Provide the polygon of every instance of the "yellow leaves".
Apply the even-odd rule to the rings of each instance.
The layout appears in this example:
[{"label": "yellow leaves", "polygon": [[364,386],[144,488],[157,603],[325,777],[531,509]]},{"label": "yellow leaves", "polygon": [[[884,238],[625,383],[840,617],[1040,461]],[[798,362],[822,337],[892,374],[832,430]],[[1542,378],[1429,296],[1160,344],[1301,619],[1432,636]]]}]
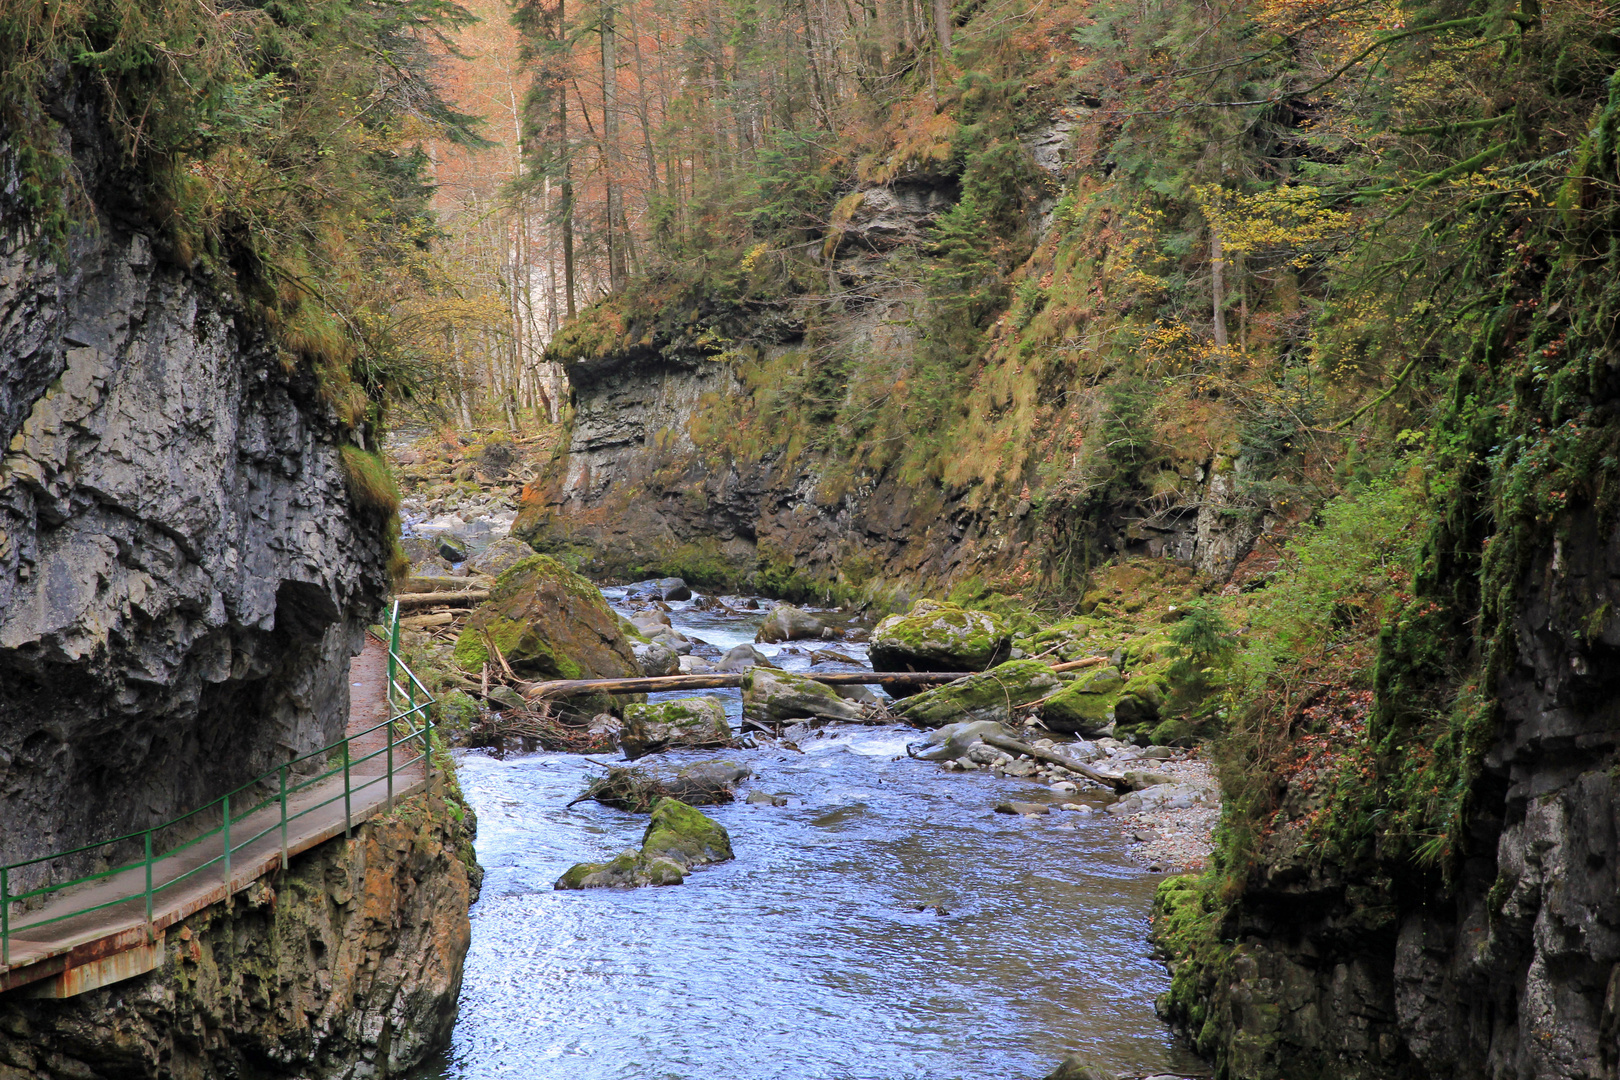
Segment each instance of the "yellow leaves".
[{"label": "yellow leaves", "polygon": [[1321,190],[1305,185],[1275,187],[1250,195],[1242,195],[1215,185],[1194,185],[1192,193],[1206,219],[1217,232],[1226,255],[1235,256],[1265,251],[1293,252],[1288,264],[1298,267],[1306,265],[1313,253],[1309,248],[1326,244],[1345,236],[1353,224],[1353,214],[1325,206]]}]

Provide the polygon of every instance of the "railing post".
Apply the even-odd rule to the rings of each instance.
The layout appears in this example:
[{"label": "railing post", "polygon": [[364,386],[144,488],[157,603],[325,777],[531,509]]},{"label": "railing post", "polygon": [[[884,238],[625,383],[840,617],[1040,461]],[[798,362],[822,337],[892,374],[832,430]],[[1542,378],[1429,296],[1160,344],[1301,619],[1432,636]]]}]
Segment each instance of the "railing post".
[{"label": "railing post", "polygon": [[346,737],[342,742],[343,752],[344,797],[345,829],[345,838],[349,837],[352,829],[351,786],[350,763],[351,758],[349,741]]},{"label": "railing post", "polygon": [[228,903],[231,898],[231,821],[230,798],[228,793],[223,798],[223,863],[225,894]]},{"label": "railing post", "polygon": [[394,805],[394,753],[395,737],[392,719],[385,728],[386,742],[386,755],[385,759],[386,771],[386,812],[392,813]]},{"label": "railing post", "polygon": [[9,967],[9,913],[10,903],[8,870],[0,866],[0,966]]},{"label": "railing post", "polygon": [[394,694],[394,685],[396,677],[396,658],[399,646],[399,602],[396,598],[392,613],[390,633],[388,644],[388,684],[386,694],[388,702],[392,706]]},{"label": "railing post", "polygon": [[286,871],[289,866],[288,843],[287,777],[287,770],[288,766],[284,764],[279,768],[279,790],[281,849],[281,862],[282,870]]},{"label": "railing post", "polygon": [[147,829],[144,834],[145,900],[145,919],[149,944],[156,940],[153,927],[153,852],[152,829]]}]

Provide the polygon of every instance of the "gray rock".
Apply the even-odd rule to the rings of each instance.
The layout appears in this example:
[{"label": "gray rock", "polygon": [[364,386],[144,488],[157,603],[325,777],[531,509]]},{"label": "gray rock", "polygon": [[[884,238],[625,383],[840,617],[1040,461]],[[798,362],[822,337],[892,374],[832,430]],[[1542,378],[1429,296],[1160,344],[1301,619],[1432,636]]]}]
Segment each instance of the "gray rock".
[{"label": "gray rock", "polygon": [[634,760],[647,754],[674,748],[697,748],[723,746],[731,744],[732,734],[723,704],[718,698],[707,696],[646,703],[632,703],[624,707],[624,725],[620,735],[620,744],[627,758]]},{"label": "gray rock", "polygon": [[521,709],[526,707],[527,703],[520,693],[510,687],[504,686],[498,686],[491,689],[487,697],[490,702],[505,709]]},{"label": "gray rock", "polygon": [[507,569],[535,553],[530,546],[515,538],[508,536],[499,538],[471,559],[473,569],[496,578]]},{"label": "gray rock", "polygon": [[908,745],[908,753],[921,760],[938,761],[959,758],[970,752],[969,748],[982,747],[982,740],[985,735],[1005,736],[1006,732],[999,722],[988,720],[950,724],[935,730],[922,740]]},{"label": "gray rock", "polygon": [[1050,805],[1042,803],[1032,803],[1020,801],[1009,801],[996,804],[994,808],[996,813],[1018,815],[1041,816],[1047,815],[1050,811]]},{"label": "gray rock", "polygon": [[683,674],[703,674],[712,673],[716,668],[705,659],[694,655],[678,655],[678,673]]},{"label": "gray rock", "polygon": [[821,638],[825,627],[820,620],[799,608],[783,604],[773,608],[761,625],[756,635],[756,642],[767,643]]},{"label": "gray rock", "polygon": [[717,672],[732,673],[745,671],[756,666],[775,668],[776,667],[767,656],[752,645],[745,643],[732,647],[714,667]]},{"label": "gray rock", "polygon": [[648,677],[658,677],[679,673],[682,669],[680,655],[661,640],[655,640],[648,644],[637,643],[632,646],[643,674]]},{"label": "gray rock", "polygon": [[693,642],[671,627],[665,626],[648,636],[652,642],[663,645],[679,656],[691,654],[694,646]]},{"label": "gray rock", "polygon": [[832,689],[805,676],[755,666],[745,677],[743,685],[743,715],[757,722],[774,724],[806,718],[834,720],[853,720],[862,718],[863,713],[857,705],[843,700]]},{"label": "gray rock", "polygon": [[683,579],[672,577],[658,580],[655,584],[656,593],[659,599],[666,601],[684,601],[692,598],[692,592]]},{"label": "gray rock", "polygon": [[770,805],[776,807],[786,806],[788,801],[785,796],[778,794],[772,794],[759,790],[754,790],[746,797],[745,803],[751,805]]},{"label": "gray rock", "polygon": [[1056,1069],[1047,1076],[1044,1080],[1119,1080],[1119,1073],[1089,1061],[1077,1055],[1067,1055]]},{"label": "gray rock", "polygon": [[453,564],[464,562],[468,556],[468,547],[465,540],[449,533],[441,533],[434,540],[438,556]]}]

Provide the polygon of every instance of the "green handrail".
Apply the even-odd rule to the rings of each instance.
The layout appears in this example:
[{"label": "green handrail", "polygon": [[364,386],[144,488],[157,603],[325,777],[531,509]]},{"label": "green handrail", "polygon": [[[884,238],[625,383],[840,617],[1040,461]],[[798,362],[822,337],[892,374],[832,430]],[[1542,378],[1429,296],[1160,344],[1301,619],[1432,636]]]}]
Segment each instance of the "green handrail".
[{"label": "green handrail", "polygon": [[[282,870],[288,868],[288,823],[342,800],[346,837],[353,831],[353,795],[381,781],[386,783],[385,813],[393,811],[395,770],[423,763],[425,779],[432,779],[433,723],[428,711],[436,701],[399,655],[399,603],[393,604],[387,647],[389,719],[284,763],[212,801],[167,822],[107,840],[0,866],[0,968],[11,967],[12,940],[25,932],[140,899],[144,901],[144,920],[148,941],[154,941],[154,898],[158,893],[220,863],[228,901],[233,890],[231,854],[279,830]],[[16,894],[11,893],[12,872],[138,838],[143,841],[142,859],[106,870]],[[114,899],[13,926],[12,905],[106,879],[138,869],[144,870],[142,885]],[[216,836],[222,837],[222,853],[165,881],[153,881],[156,864]],[[219,807],[221,824],[162,851],[154,851],[153,836]],[[341,793],[289,813],[288,799],[340,774],[344,777]],[[232,825],[279,803],[279,820],[245,839],[232,837]],[[313,758],[329,763],[333,754],[341,754],[341,764],[321,770],[301,782],[289,784],[289,769]],[[355,758],[352,742],[384,730],[383,748]],[[384,777],[361,777],[356,787],[353,768],[379,757],[386,759]],[[277,792],[241,809],[252,797],[251,789],[273,784]],[[416,753],[401,762],[396,762],[395,746],[410,746]],[[406,686],[398,685],[401,672]]]}]

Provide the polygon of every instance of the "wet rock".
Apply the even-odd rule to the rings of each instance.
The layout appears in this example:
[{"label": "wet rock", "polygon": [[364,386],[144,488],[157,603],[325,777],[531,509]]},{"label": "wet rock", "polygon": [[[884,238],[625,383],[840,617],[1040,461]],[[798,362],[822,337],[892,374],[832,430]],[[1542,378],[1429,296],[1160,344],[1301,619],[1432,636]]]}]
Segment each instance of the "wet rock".
[{"label": "wet rock", "polygon": [[684,868],[730,860],[734,857],[727,830],[717,822],[690,806],[675,799],[662,799],[654,806],[651,819],[644,834],[641,854],[649,859],[666,858]]},{"label": "wet rock", "polygon": [[415,568],[437,570],[448,567],[439,554],[436,539],[423,536],[409,536],[401,538],[400,547],[402,552]]},{"label": "wet rock", "polygon": [[972,748],[983,748],[982,740],[985,735],[1006,736],[1006,732],[1000,723],[993,721],[971,721],[945,725],[930,733],[926,738],[908,745],[907,750],[911,756],[922,760],[935,761],[960,758]]},{"label": "wet rock", "polygon": [[831,687],[837,695],[845,700],[859,704],[880,707],[885,704],[885,700],[869,686],[856,684],[857,685],[839,685]]},{"label": "wet rock", "polygon": [[705,674],[714,672],[716,668],[705,659],[692,654],[691,655],[677,656],[678,664],[678,674]]},{"label": "wet rock", "polygon": [[1089,1061],[1076,1055],[1067,1055],[1056,1069],[1047,1076],[1044,1080],[1119,1080],[1119,1074],[1115,1071]]},{"label": "wet rock", "polygon": [[671,627],[666,626],[649,635],[650,641],[664,646],[678,655],[687,655],[691,653],[694,647],[694,643]]},{"label": "wet rock", "polygon": [[772,794],[757,790],[750,793],[745,800],[746,805],[769,805],[775,807],[782,807],[787,805],[788,799],[782,794]]},{"label": "wet rock", "polygon": [[982,673],[905,698],[893,707],[895,712],[909,722],[936,727],[961,721],[981,721],[1010,722],[1014,708],[1049,694],[1062,684],[1047,664],[1032,660],[1007,661]]},{"label": "wet rock", "polygon": [[489,653],[492,642],[518,676],[533,679],[631,678],[641,674],[640,664],[616,617],[594,585],[549,556],[535,555],[509,568],[495,583],[489,600],[473,612],[455,645],[454,660],[463,671],[477,674],[485,663],[498,663]]},{"label": "wet rock", "polygon": [[860,666],[860,662],[850,656],[831,650],[813,650],[810,654],[811,664],[822,663],[837,663]]},{"label": "wet rock", "polygon": [[658,599],[665,601],[682,601],[691,599],[693,594],[685,581],[677,577],[658,579],[656,585]]},{"label": "wet rock", "polygon": [[666,778],[661,781],[667,796],[692,805],[713,805],[732,801],[737,783],[751,776],[751,768],[740,763],[718,760],[708,760],[681,767],[673,777]]},{"label": "wet rock", "polygon": [[507,535],[496,540],[486,548],[472,557],[471,562],[472,568],[480,572],[497,578],[508,569],[535,554],[534,550],[525,543]]},{"label": "wet rock", "polygon": [[1031,816],[1044,816],[1050,812],[1050,805],[1042,803],[1034,803],[1019,801],[1010,801],[997,804],[994,809],[996,813]]},{"label": "wet rock", "polygon": [[750,644],[744,643],[736,646],[729,650],[715,667],[716,672],[734,673],[748,670],[756,666],[775,668],[775,664],[763,653]]},{"label": "wet rock", "polygon": [[640,612],[630,618],[631,624],[636,627],[637,631],[649,637],[657,633],[662,629],[672,628],[671,620],[667,612],[655,608]]},{"label": "wet rock", "polygon": [[757,722],[774,724],[808,718],[835,720],[855,720],[863,717],[860,707],[839,697],[831,688],[805,676],[756,666],[745,675],[742,690],[744,716]]},{"label": "wet rock", "polygon": [[1011,652],[1011,632],[997,616],[987,612],[966,610],[956,605],[921,600],[906,615],[892,615],[882,620],[872,632],[870,651],[874,671],[982,671],[1006,659]]},{"label": "wet rock", "polygon": [[1069,794],[1076,793],[1078,789],[1077,785],[1066,781],[1060,781],[1049,785],[1049,790],[1059,794]]},{"label": "wet rock", "polygon": [[648,677],[657,677],[675,674],[683,670],[680,655],[662,641],[655,641],[647,644],[636,644],[632,646],[641,668],[642,674]]},{"label": "wet rock", "polygon": [[650,858],[634,849],[627,849],[607,863],[580,863],[572,867],[556,880],[553,889],[562,890],[600,888],[625,888],[682,884],[687,871],[680,863],[665,857]]},{"label": "wet rock", "polygon": [[819,619],[799,608],[783,604],[772,609],[758,629],[755,641],[762,643],[770,643],[821,638],[825,627]]},{"label": "wet rock", "polygon": [[620,745],[628,759],[633,760],[649,754],[675,748],[696,748],[726,746],[732,742],[732,732],[726,717],[723,703],[716,697],[706,696],[649,703],[634,703],[624,706],[624,725],[620,735]]}]

